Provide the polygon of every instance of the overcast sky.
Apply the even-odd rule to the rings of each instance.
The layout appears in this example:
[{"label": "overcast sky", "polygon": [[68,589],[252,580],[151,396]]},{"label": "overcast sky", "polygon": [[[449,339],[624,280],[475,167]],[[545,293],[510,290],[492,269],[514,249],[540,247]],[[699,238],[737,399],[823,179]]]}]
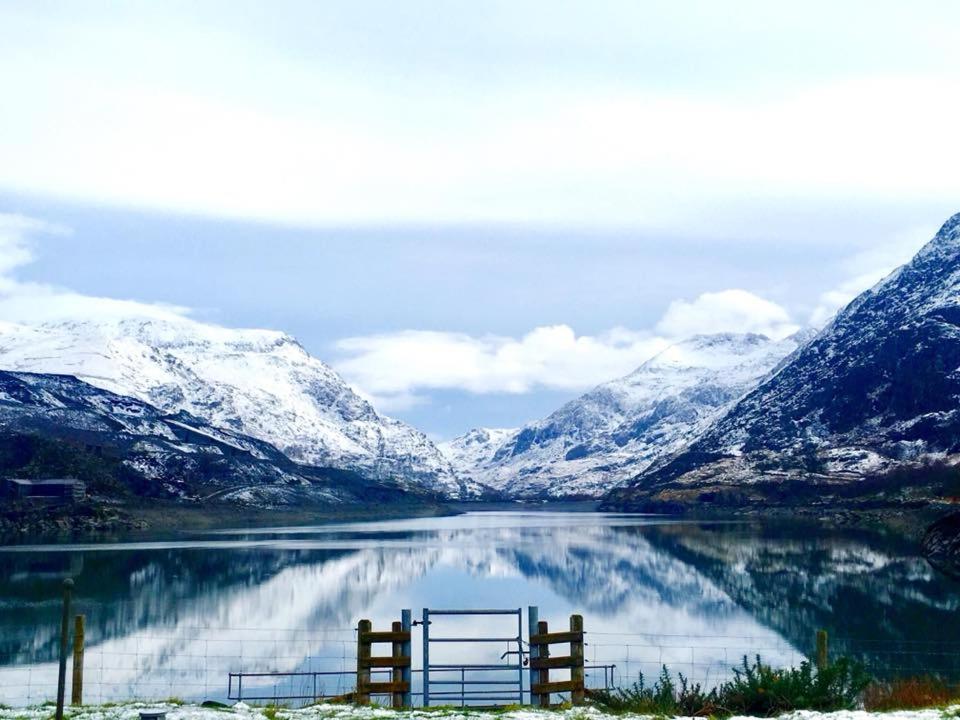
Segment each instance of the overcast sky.
[{"label": "overcast sky", "polygon": [[198,321],[287,330],[389,412],[443,438],[477,425],[517,426],[597,383],[627,372],[666,344],[694,332],[750,330],[777,335],[824,321],[841,305],[912,254],[960,204],[960,42],[960,2],[620,2],[510,1],[178,2],[56,2],[0,1],[0,319],[34,322],[77,311],[96,314],[106,298],[168,304]]}]

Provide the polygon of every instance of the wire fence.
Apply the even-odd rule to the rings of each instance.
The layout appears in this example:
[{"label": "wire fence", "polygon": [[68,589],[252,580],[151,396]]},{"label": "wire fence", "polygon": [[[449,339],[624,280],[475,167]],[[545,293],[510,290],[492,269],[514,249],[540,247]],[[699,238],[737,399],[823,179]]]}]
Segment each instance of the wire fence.
[{"label": "wire fence", "polygon": [[[688,680],[710,688],[730,679],[745,660],[751,663],[759,656],[765,664],[781,668],[797,667],[806,660],[812,661],[815,654],[815,634],[811,634],[807,643],[793,643],[781,638],[748,636],[594,632],[588,634],[587,652],[591,662],[616,664],[615,684],[620,687],[632,684],[642,678],[648,682],[655,680],[665,667],[672,675],[683,674]],[[960,643],[947,641],[903,640],[873,640],[840,636],[830,638],[832,658],[843,656],[859,663],[877,680],[888,680],[900,677],[935,676],[953,682],[960,681]]]},{"label": "wire fence", "polygon": [[[229,672],[338,671],[345,674],[332,679],[325,695],[340,694],[352,688],[356,661],[355,631],[351,628],[322,629],[190,628],[177,627],[176,632],[150,631],[130,634],[100,642],[88,642],[84,654],[83,698],[86,703],[100,703],[131,699],[156,700],[175,698],[187,701],[227,700]],[[19,653],[15,656],[0,656],[0,703],[15,706],[31,705],[51,699],[56,693],[58,665],[55,659],[44,662],[28,662]]]},{"label": "wire fence", "polygon": [[[343,695],[354,690],[356,665],[356,632],[354,628],[315,628],[179,627],[174,630],[147,630],[118,637],[87,641],[84,663],[84,703],[93,704],[134,699],[155,701],[176,698],[186,701],[231,701],[230,674],[245,673],[244,692],[247,698],[279,698],[302,695],[300,705],[313,699]],[[642,678],[652,682],[665,666],[674,677],[681,672],[688,680],[710,688],[732,678],[734,667],[759,655],[765,663],[778,667],[795,667],[814,655],[814,633],[805,641],[792,642],[774,635],[752,636],[590,632],[588,619],[586,638],[587,687],[628,686]],[[830,657],[843,655],[859,662],[877,679],[934,675],[952,682],[960,682],[960,642],[913,640],[883,641],[839,636],[830,638]],[[29,647],[14,653],[0,654],[0,703],[12,706],[28,706],[50,700],[56,695],[57,667],[56,658],[31,659]],[[417,674],[415,670],[413,695],[417,696]]]},{"label": "wire fence", "polygon": [[751,658],[759,654],[767,663],[783,667],[796,666],[807,657],[802,651],[785,640],[772,639],[768,636],[683,635],[650,633],[613,633],[595,632],[588,634],[586,649],[588,659],[595,663],[609,663],[615,665],[614,684],[619,687],[631,685],[642,678],[649,683],[657,678],[665,667],[673,675],[681,674],[690,681],[709,688],[733,677],[732,668],[740,664],[745,655]]}]

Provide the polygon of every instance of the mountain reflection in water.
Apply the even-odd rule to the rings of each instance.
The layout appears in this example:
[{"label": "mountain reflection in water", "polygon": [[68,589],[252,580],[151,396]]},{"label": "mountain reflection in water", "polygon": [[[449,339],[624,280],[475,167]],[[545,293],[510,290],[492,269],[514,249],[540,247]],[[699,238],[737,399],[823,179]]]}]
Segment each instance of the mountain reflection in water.
[{"label": "mountain reflection in water", "polygon": [[[758,653],[773,663],[798,663],[811,649],[817,628],[831,632],[831,651],[861,657],[877,674],[955,671],[960,629],[953,621],[960,601],[960,585],[930,569],[909,540],[877,532],[827,529],[810,524],[677,522],[660,518],[589,513],[497,512],[441,518],[213,533],[177,542],[144,542],[0,547],[0,702],[16,705],[48,699],[55,693],[61,579],[76,578],[75,610],[87,616],[86,698],[91,701],[141,697],[225,698],[228,671],[352,670],[357,620],[365,616],[381,629],[399,617],[400,608],[445,607],[540,607],[540,617],[562,629],[573,611],[583,613],[588,634],[587,662],[615,662],[620,683],[658,672],[661,662],[707,683],[720,680],[743,655]],[[439,649],[435,662],[498,662],[503,648],[450,646]],[[445,620],[444,634],[491,634],[490,618]],[[350,679],[329,680],[328,694],[347,689]],[[418,633],[414,635],[414,667],[420,667]],[[515,634],[506,625],[492,634]]]}]

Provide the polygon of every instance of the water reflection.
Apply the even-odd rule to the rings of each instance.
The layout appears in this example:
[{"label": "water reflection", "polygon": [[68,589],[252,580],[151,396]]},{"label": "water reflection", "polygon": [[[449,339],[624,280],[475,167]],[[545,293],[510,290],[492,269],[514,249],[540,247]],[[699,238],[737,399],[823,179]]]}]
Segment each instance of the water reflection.
[{"label": "water reflection", "polygon": [[[227,672],[352,669],[355,638],[351,629],[362,616],[385,628],[406,607],[523,607],[535,603],[556,628],[573,612],[584,613],[588,632],[587,660],[616,663],[620,680],[655,671],[663,661],[698,679],[717,680],[742,654],[758,652],[773,662],[799,662],[820,627],[831,630],[835,648],[865,656],[880,672],[933,663],[932,647],[940,648],[937,664],[952,668],[952,643],[960,643],[953,619],[960,601],[957,584],[931,571],[909,541],[877,533],[827,531],[813,526],[669,522],[657,518],[580,513],[476,513],[458,517],[213,533],[181,541],[0,547],[0,702],[19,704],[50,698],[55,688],[60,579],[75,576],[77,611],[87,614],[87,698],[92,701],[131,697],[224,698]],[[494,661],[503,648],[448,648],[437,661]],[[462,618],[456,632],[490,634],[489,619]]]}]

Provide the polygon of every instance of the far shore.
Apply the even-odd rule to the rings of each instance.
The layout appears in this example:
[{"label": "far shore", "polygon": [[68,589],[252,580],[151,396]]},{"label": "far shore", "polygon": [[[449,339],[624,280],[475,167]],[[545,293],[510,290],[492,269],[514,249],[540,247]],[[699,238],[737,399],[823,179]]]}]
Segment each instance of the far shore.
[{"label": "far shore", "polygon": [[[120,505],[98,505],[89,503],[0,515],[0,544],[18,544],[42,542],[107,541],[143,538],[163,539],[204,532],[323,525],[352,522],[452,516],[470,512],[598,512],[599,501],[578,499],[569,501],[463,502],[329,507],[261,508],[222,503],[188,504],[165,500],[141,501]],[[772,507],[747,507],[734,509],[698,508],[677,515],[625,512],[621,514],[643,514],[668,520],[692,522],[763,522],[769,519],[792,519],[834,526],[874,527],[918,539],[929,524],[948,512],[948,507],[876,507],[870,508],[809,506],[802,508]]]}]

